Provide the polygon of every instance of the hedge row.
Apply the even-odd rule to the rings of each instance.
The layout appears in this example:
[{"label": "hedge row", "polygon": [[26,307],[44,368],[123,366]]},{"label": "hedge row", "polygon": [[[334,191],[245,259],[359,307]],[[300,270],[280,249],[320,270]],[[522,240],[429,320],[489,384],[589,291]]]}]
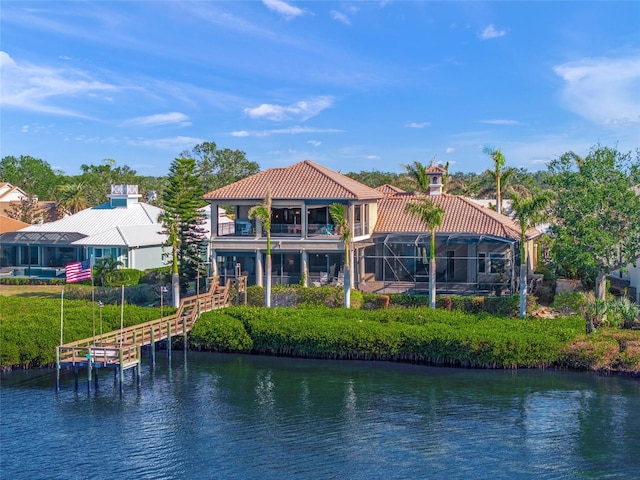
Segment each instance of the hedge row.
[{"label": "hedge row", "polygon": [[302,357],[345,359],[373,359],[498,368],[543,367],[560,361],[563,350],[582,330],[582,320],[576,317],[554,320],[531,319],[525,320],[491,316],[487,314],[474,315],[455,311],[425,309],[362,311],[321,307],[289,309],[276,308],[234,307],[221,312],[215,311],[203,314],[192,334],[191,341],[195,348]]},{"label": "hedge row", "polygon": [[[272,286],[272,306],[288,306],[341,307],[343,303],[343,288],[327,286],[321,287],[302,287],[295,285],[291,286]],[[484,312],[496,315],[502,315],[515,317],[519,316],[519,295],[499,297],[461,296],[451,296],[437,296],[436,307],[448,310],[458,310],[470,313],[479,313]],[[351,308],[371,310],[381,308],[420,308],[429,306],[429,299],[427,295],[387,294],[365,293],[355,290],[351,290]],[[264,288],[256,285],[247,288],[247,306],[264,306]],[[532,310],[535,305],[536,297],[528,296],[528,311]]]},{"label": "hedge row", "polygon": [[[55,361],[55,347],[60,344],[61,300],[45,298],[28,298],[0,296],[0,366],[4,368],[19,366],[25,368],[50,364]],[[100,333],[100,309],[83,300],[75,300],[65,299],[63,304],[63,342],[69,342],[90,337],[95,333]],[[129,326],[160,318],[160,308],[147,308],[127,304],[124,308],[124,325]],[[105,305],[102,309],[102,324],[103,332],[109,332],[120,328],[121,307],[117,305]],[[175,312],[174,308],[165,308],[164,314]],[[28,301],[28,308],[24,307]]]}]

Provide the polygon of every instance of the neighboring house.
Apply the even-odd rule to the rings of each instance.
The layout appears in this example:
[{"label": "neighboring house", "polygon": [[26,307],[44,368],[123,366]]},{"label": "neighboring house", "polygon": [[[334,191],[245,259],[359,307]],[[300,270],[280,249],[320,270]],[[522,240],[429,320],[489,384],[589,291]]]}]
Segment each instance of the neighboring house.
[{"label": "neighboring house", "polygon": [[0,182],[0,203],[21,201],[20,200],[28,195],[25,191],[20,188],[13,185],[7,182]]},{"label": "neighboring house", "polygon": [[0,214],[0,234],[9,232],[13,232],[26,227],[30,225],[29,224]]},{"label": "neighboring house", "polygon": [[162,212],[160,208],[140,202],[137,185],[112,185],[108,202],[81,211],[77,213],[53,222],[29,226],[16,231],[0,235],[0,259],[5,267],[14,267],[13,275],[47,277],[64,276],[64,266],[70,262],[92,258],[95,261],[103,257],[110,256],[122,262],[124,267],[142,270],[165,265],[165,249],[166,235],[162,233],[163,227],[158,221],[158,215]]},{"label": "neighboring house", "polygon": [[[430,236],[418,218],[405,213],[405,204],[418,197],[388,185],[373,189],[309,160],[284,168],[270,169],[206,194],[204,198],[215,208],[219,205],[231,205],[235,212],[234,230],[223,232],[219,225],[212,225],[211,248],[218,274],[223,278],[232,276],[239,270],[249,277],[249,283],[263,285],[266,247],[266,235],[258,221],[247,218],[251,207],[264,201],[267,191],[272,193],[272,276],[274,283],[340,283],[344,260],[344,246],[334,227],[329,211],[330,204],[338,202],[346,205],[352,234],[351,271],[353,278],[351,284],[368,291],[419,291],[428,289],[428,259]],[[508,217],[477,205],[465,198],[442,194],[442,177],[445,169],[434,167],[430,171],[431,178],[429,197],[445,210],[444,223],[437,231],[438,290],[465,293],[493,293],[514,292],[518,276],[520,231],[518,225]],[[535,259],[533,239],[541,233],[532,228],[527,234],[530,258]]]},{"label": "neighboring house", "polygon": [[[626,290],[626,294],[637,303],[640,304],[640,257],[637,257],[635,265],[630,263],[625,271],[614,271],[609,277],[612,287],[616,286],[618,290],[622,293]],[[631,189],[638,195],[640,195],[640,185],[637,185]]]},{"label": "neighboring house", "polygon": [[[22,189],[6,182],[0,182],[0,215],[8,216],[13,211],[20,208],[22,202],[29,198],[29,194]],[[50,201],[39,201],[35,196],[32,201],[36,202],[34,216],[32,223],[44,223],[44,222],[58,219],[58,215],[56,202]]]}]

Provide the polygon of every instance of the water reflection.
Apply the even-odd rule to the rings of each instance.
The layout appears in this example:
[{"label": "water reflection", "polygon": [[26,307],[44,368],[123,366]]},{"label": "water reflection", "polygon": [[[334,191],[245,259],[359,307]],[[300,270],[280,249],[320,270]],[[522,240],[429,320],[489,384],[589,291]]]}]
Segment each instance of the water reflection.
[{"label": "water reflection", "polygon": [[[81,472],[91,471],[94,478],[371,478],[601,478],[632,478],[640,469],[638,450],[640,439],[640,381],[559,372],[462,370],[382,363],[314,361],[263,357],[189,353],[186,366],[182,355],[174,355],[170,362],[159,354],[155,370],[145,364],[140,390],[132,377],[126,376],[123,400],[119,398],[117,384],[104,375],[98,391],[73,391],[73,378],[65,375],[60,394],[54,394],[53,372],[17,372],[2,377],[2,399],[0,468],[3,478],[85,478]],[[117,445],[120,455],[114,455],[112,445]]]}]

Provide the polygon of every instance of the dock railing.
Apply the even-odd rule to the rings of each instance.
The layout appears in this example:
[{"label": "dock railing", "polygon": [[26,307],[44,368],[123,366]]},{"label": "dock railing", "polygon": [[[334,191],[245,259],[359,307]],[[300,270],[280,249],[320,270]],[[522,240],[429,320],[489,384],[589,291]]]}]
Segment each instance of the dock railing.
[{"label": "dock railing", "polygon": [[[59,372],[61,367],[75,367],[84,366],[88,368],[111,367],[122,370],[139,366],[141,347],[154,344],[159,341],[169,340],[174,336],[184,336],[190,332],[200,313],[228,306],[230,302],[230,291],[232,280],[230,278],[223,287],[213,281],[209,290],[198,295],[183,298],[176,313],[143,323],[116,330],[65,344],[56,347],[56,365],[58,373],[57,377],[56,388],[59,389]],[[243,279],[237,284],[244,286]]]}]

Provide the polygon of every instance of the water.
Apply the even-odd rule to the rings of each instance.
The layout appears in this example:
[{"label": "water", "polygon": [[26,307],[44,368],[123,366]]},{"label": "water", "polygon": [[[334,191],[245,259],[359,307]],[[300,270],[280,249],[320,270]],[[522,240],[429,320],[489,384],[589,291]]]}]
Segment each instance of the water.
[{"label": "water", "polygon": [[127,372],[122,400],[110,371],[101,371],[99,390],[88,393],[84,382],[75,393],[72,376],[65,375],[59,395],[55,392],[53,371],[13,372],[2,376],[0,430],[0,478],[5,479],[434,479],[640,479],[640,381],[563,372],[467,370],[384,363],[318,361],[189,352],[186,364],[182,353],[174,352],[170,367],[160,354],[156,367],[143,366],[142,388],[137,389],[131,372]]}]

